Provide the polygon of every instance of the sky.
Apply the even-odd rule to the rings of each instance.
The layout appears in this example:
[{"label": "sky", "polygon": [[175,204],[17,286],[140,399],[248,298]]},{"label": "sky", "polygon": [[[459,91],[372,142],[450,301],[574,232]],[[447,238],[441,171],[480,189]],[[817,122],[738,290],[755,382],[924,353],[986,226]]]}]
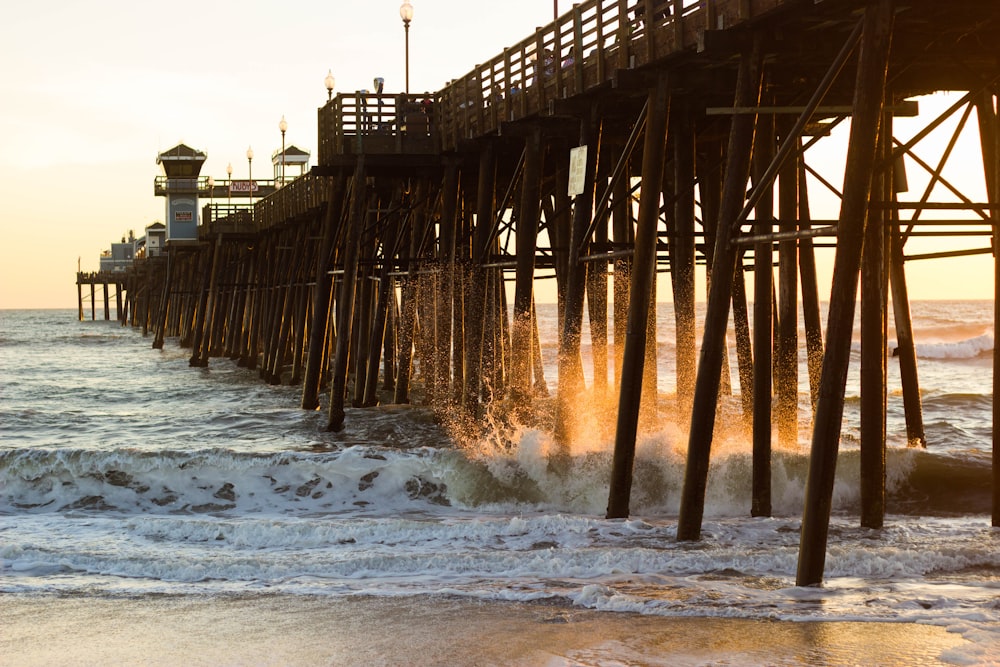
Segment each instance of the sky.
[{"label": "sky", "polygon": [[[41,0],[10,5],[0,23],[0,59],[5,65],[0,82],[0,127],[6,129],[0,147],[0,308],[76,307],[75,271],[97,270],[100,253],[131,230],[140,236],[145,226],[164,218],[165,201],[153,195],[157,153],[181,142],[208,153],[201,175],[223,179],[231,162],[235,179],[247,177],[246,148],[254,148],[254,176],[271,178],[270,154],[281,147],[280,118],[287,119],[286,142],[316,154],[316,109],[327,100],[323,80],[329,69],[336,78],[337,93],[372,87],[372,78],[382,75],[388,92],[403,91],[405,57],[403,27],[396,0],[211,3],[182,0],[154,5],[121,0]],[[552,20],[553,4],[547,0],[506,0],[502,3],[475,3],[464,0],[413,0],[414,16],[410,29],[410,92],[436,91]],[[911,298],[991,298],[993,293],[991,258],[922,262],[911,274]],[[814,217],[835,216],[836,200],[814,195]],[[981,169],[959,179],[981,191]],[[831,256],[820,258],[822,272],[828,268]],[[931,107],[945,104],[942,97],[928,101]],[[562,0],[558,11],[569,11],[570,2]],[[921,179],[911,172],[911,187]]]}]

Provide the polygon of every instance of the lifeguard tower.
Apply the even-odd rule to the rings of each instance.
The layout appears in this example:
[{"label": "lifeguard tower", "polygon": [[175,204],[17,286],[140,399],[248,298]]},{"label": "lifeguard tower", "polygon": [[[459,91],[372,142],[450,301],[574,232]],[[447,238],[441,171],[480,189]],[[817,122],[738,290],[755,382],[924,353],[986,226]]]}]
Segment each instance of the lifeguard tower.
[{"label": "lifeguard tower", "polygon": [[198,241],[199,210],[198,197],[201,186],[199,177],[201,168],[208,155],[181,143],[168,150],[160,153],[157,157],[157,164],[161,165],[164,174],[156,178],[154,188],[156,196],[166,196],[166,244],[187,243]]},{"label": "lifeguard tower", "polygon": [[294,145],[290,145],[283,150],[276,150],[272,155],[272,163],[274,171],[274,182],[280,187],[306,173],[309,168],[310,153]]}]

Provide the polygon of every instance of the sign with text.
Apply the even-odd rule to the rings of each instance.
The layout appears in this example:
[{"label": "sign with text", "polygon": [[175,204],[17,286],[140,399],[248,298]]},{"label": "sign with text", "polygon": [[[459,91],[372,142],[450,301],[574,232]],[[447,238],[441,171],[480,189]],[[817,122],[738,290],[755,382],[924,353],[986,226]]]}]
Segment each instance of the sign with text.
[{"label": "sign with text", "polygon": [[174,211],[174,220],[177,222],[189,222],[193,221],[193,211]]},{"label": "sign with text", "polygon": [[258,191],[259,187],[256,181],[244,180],[238,181],[230,181],[229,193],[249,193]]},{"label": "sign with text", "polygon": [[568,195],[572,197],[582,194],[584,191],[587,157],[587,146],[583,145],[570,149],[570,156],[569,180],[568,189]]}]

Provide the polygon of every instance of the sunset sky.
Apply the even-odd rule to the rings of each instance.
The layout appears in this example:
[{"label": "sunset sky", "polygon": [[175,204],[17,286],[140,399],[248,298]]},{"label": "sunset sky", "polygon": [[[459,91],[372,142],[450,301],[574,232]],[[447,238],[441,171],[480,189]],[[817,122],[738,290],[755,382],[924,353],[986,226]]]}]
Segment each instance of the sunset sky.
[{"label": "sunset sky", "polygon": [[[332,69],[339,92],[371,87],[374,76],[385,77],[387,92],[404,89],[404,36],[398,0],[302,2],[282,4],[252,0],[242,3],[207,3],[185,0],[151,5],[120,0],[60,1],[15,4],[5,8],[0,30],[0,54],[5,64],[0,86],[0,124],[5,130],[0,159],[0,308],[76,307],[75,274],[79,257],[83,270],[97,270],[99,253],[133,229],[139,236],[146,225],[164,218],[164,200],[153,195],[157,152],[183,142],[209,155],[201,174],[225,178],[227,164],[232,162],[235,178],[247,177],[246,147],[255,149],[254,176],[271,178],[270,154],[282,145],[278,123],[283,115],[288,123],[286,142],[316,154],[316,109],[326,101],[323,77]],[[479,3],[456,0],[413,0],[415,15],[410,30],[410,92],[435,91],[552,20],[553,3],[531,0]],[[990,256],[909,264],[912,298],[990,298],[993,290]],[[955,179],[977,202],[984,199],[978,154],[957,163]],[[814,195],[814,217],[835,216],[834,202]],[[921,106],[925,109],[946,105],[946,96],[935,96]],[[911,190],[923,180],[914,168],[909,168]],[[937,161],[936,151],[928,151],[927,162]],[[568,11],[571,3],[560,2],[560,12]],[[961,148],[974,150],[974,137]]]}]

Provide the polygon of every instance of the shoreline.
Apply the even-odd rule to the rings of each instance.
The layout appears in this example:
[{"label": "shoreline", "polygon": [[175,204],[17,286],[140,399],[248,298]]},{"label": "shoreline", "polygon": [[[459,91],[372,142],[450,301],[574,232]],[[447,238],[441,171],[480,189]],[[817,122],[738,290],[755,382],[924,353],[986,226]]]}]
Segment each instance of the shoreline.
[{"label": "shoreline", "polygon": [[336,598],[265,594],[236,596],[185,596],[159,595],[143,597],[27,596],[0,594],[3,622],[0,644],[0,664],[27,666],[56,664],[231,665],[448,665],[703,665],[707,664],[850,665],[980,664],[969,641],[943,627],[899,622],[809,621],[802,622],[701,617],[665,617],[605,612],[541,603],[485,602],[452,597]]}]

